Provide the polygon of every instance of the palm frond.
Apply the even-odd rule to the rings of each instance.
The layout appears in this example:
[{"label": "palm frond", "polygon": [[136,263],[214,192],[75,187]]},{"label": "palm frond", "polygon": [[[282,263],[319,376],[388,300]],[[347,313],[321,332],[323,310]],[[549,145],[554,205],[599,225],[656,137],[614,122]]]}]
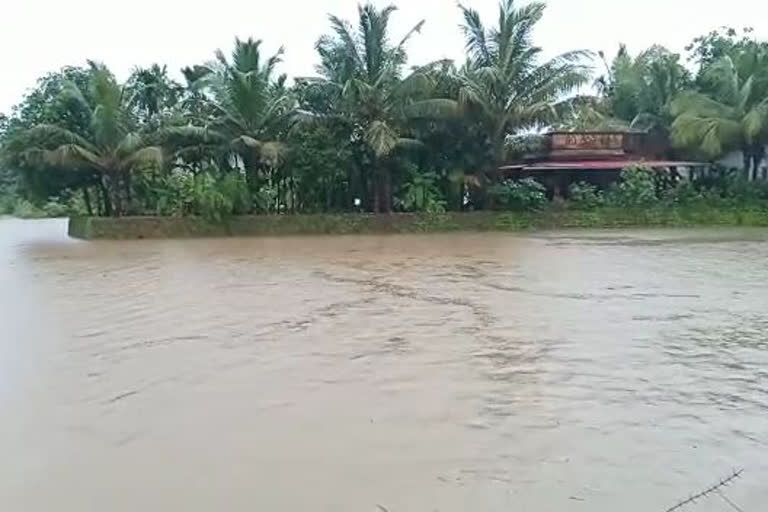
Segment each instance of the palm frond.
[{"label": "palm frond", "polygon": [[639,114],[633,119],[629,125],[629,128],[633,130],[644,131],[652,131],[664,126],[664,121],[660,116],[646,112]]},{"label": "palm frond", "polygon": [[741,87],[740,82],[740,77],[735,64],[730,56],[725,56],[714,63],[708,68],[704,74],[704,79],[715,86],[717,97],[726,103],[731,104],[735,104],[738,100]]},{"label": "palm frond", "polygon": [[8,143],[7,150],[12,151],[32,147],[38,147],[44,149],[51,149],[57,146],[67,144],[72,144],[80,146],[91,152],[98,152],[97,147],[83,137],[69,130],[56,125],[46,124],[41,124],[25,131],[12,138]]},{"label": "palm frond", "polygon": [[733,108],[706,95],[695,91],[686,91],[673,100],[671,107],[671,111],[674,116],[684,115],[684,114],[702,117],[715,117],[732,118],[736,117],[736,113]]},{"label": "palm frond", "polygon": [[486,31],[479,14],[476,10],[460,5],[459,7],[462,12],[464,22],[461,27],[465,37],[465,45],[475,65],[488,65],[492,60],[491,49],[487,40]]},{"label": "palm frond", "polygon": [[263,143],[260,148],[259,155],[260,161],[267,166],[274,167],[278,166],[281,160],[282,160],[288,149],[285,145],[277,141],[269,141]]},{"label": "palm frond", "polygon": [[247,150],[252,151],[256,153],[260,153],[264,144],[264,143],[252,137],[245,135],[241,135],[232,140],[230,144],[235,150],[240,151]]},{"label": "palm frond", "polygon": [[126,134],[124,138],[118,144],[115,151],[117,155],[124,157],[134,153],[145,145],[144,138],[139,134],[135,132],[131,132]]},{"label": "palm frond", "polygon": [[690,149],[698,149],[709,157],[715,158],[724,154],[727,150],[736,149],[741,146],[742,138],[741,125],[737,122],[732,120],[714,117],[701,117],[689,114],[682,114],[674,121],[671,128],[673,143],[678,147]]},{"label": "palm frond", "polygon": [[751,144],[764,144],[768,138],[768,97],[763,102],[751,109],[744,117],[742,123],[746,141]]},{"label": "palm frond", "polygon": [[67,82],[63,87],[59,97],[59,99],[72,108],[81,110],[87,113],[88,117],[92,115],[92,108],[81,89],[73,82]]},{"label": "palm frond", "polygon": [[356,67],[361,68],[365,65],[355,36],[352,27],[344,20],[333,15],[328,15],[333,29],[340,43],[346,57],[351,59]]},{"label": "palm frond", "polygon": [[161,147],[155,146],[147,146],[149,147],[144,147],[125,157],[121,162],[121,167],[126,170],[130,170],[140,167],[148,167],[159,168],[163,166],[164,162],[164,153]]},{"label": "palm frond", "polygon": [[415,25],[402,37],[400,41],[395,47],[397,49],[402,49],[412,37],[416,34],[421,33],[422,30],[427,20],[421,20]]},{"label": "palm frond", "polygon": [[100,68],[93,72],[90,83],[91,93],[95,106],[91,118],[91,128],[93,132],[95,141],[102,146],[116,146],[124,133],[123,89],[117,82],[113,74],[105,68]]},{"label": "palm frond", "polygon": [[523,54],[535,54],[540,50],[532,45],[532,34],[534,26],[542,19],[545,8],[544,4],[540,2],[533,2],[516,9],[513,2],[508,2],[500,6],[499,19],[499,28],[491,33],[494,45],[498,50],[498,59],[500,67],[506,69],[516,60],[516,56]]},{"label": "palm frond", "polygon": [[43,154],[44,162],[48,165],[55,167],[76,168],[83,166],[99,169],[103,169],[103,163],[99,155],[88,150],[76,144],[64,144],[52,150],[46,151]]},{"label": "palm frond", "polygon": [[417,151],[422,150],[426,147],[424,143],[417,139],[413,138],[399,137],[396,142],[394,149],[408,151]]},{"label": "palm frond", "polygon": [[434,82],[430,76],[426,73],[414,72],[409,75],[398,83],[394,88],[393,95],[398,98],[403,99],[418,97],[424,97],[430,93],[434,86]]},{"label": "palm frond", "polygon": [[399,138],[396,133],[386,122],[377,120],[372,123],[365,132],[365,139],[367,143],[378,157],[388,155],[395,147]]},{"label": "palm frond", "polygon": [[224,144],[227,140],[223,134],[217,131],[202,127],[188,125],[186,126],[169,127],[162,130],[159,137],[163,142],[164,146],[176,149],[192,146],[209,145],[217,145]]},{"label": "palm frond", "polygon": [[404,112],[406,117],[412,119],[422,118],[425,119],[446,119],[459,117],[461,110],[458,100],[439,98],[435,98],[413,102],[405,106]]}]

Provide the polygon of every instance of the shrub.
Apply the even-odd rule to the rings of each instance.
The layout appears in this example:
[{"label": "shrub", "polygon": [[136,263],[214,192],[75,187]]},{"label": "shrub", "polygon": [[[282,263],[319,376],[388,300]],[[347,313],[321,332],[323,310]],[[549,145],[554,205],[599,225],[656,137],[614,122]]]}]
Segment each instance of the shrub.
[{"label": "shrub", "polygon": [[15,184],[6,183],[2,175],[2,168],[0,168],[0,215],[8,215],[13,213],[18,197],[18,196]]},{"label": "shrub", "polygon": [[507,180],[501,183],[489,187],[488,192],[493,201],[495,208],[505,210],[532,210],[540,208],[546,204],[547,200],[545,186],[531,178],[526,178],[521,180]]},{"label": "shrub", "polygon": [[42,211],[45,217],[67,217],[70,213],[70,209],[68,205],[59,201],[59,199],[55,197],[50,197],[42,207]]},{"label": "shrub", "polygon": [[605,199],[601,191],[594,185],[585,182],[573,183],[569,188],[569,200],[572,205],[580,209],[591,209],[604,205]]},{"label": "shrub", "polygon": [[658,201],[657,193],[653,170],[643,167],[631,167],[621,171],[620,182],[612,187],[607,197],[607,201],[611,206],[628,207],[635,207],[652,205]]},{"label": "shrub", "polygon": [[231,214],[245,214],[250,212],[252,208],[252,202],[246,181],[242,175],[238,173],[229,173],[218,180],[217,187],[223,195],[231,204]]},{"label": "shrub", "polygon": [[410,181],[404,186],[404,192],[401,206],[405,211],[414,212],[423,212],[435,214],[444,212],[446,203],[442,198],[441,193],[436,183],[438,176],[434,173],[420,173],[414,170],[412,173]]},{"label": "shrub", "polygon": [[29,201],[25,199],[18,199],[15,203],[12,214],[17,217],[24,219],[41,218],[46,216],[45,212]]},{"label": "shrub", "polygon": [[233,198],[228,196],[223,193],[220,187],[220,183],[210,173],[202,173],[195,176],[192,181],[192,185],[189,198],[194,212],[198,214],[207,220],[214,222],[219,222],[232,214],[234,203]]},{"label": "shrub", "polygon": [[15,208],[16,200],[15,196],[8,195],[0,195],[0,215],[7,215],[12,214]]}]

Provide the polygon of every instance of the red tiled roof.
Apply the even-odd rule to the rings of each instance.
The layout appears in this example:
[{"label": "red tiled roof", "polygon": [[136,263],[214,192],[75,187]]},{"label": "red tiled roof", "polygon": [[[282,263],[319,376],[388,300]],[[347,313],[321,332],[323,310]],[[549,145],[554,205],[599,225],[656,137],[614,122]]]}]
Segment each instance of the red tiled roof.
[{"label": "red tiled roof", "polygon": [[625,168],[633,166],[640,166],[654,168],[702,166],[707,164],[701,162],[658,160],[639,160],[635,161],[623,160],[586,160],[584,161],[546,161],[520,165],[510,165],[501,167],[500,170],[535,171],[576,170],[594,170],[619,171]]}]

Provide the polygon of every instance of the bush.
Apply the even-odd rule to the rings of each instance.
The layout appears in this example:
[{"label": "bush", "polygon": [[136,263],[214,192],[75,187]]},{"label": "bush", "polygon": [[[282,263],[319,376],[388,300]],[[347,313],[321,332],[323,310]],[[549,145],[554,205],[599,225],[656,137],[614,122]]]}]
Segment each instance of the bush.
[{"label": "bush", "polygon": [[7,193],[6,195],[0,195],[0,215],[8,215],[12,214],[15,208],[16,198]]},{"label": "bush", "polygon": [[12,214],[17,217],[24,219],[41,218],[46,216],[45,212],[31,202],[25,199],[18,199],[15,203]]},{"label": "bush", "polygon": [[641,167],[631,167],[621,171],[620,182],[612,187],[607,196],[607,201],[611,206],[626,207],[635,207],[652,205],[658,201],[656,186],[653,169]]},{"label": "bush", "polygon": [[248,213],[250,209],[250,199],[244,179],[236,172],[219,177],[217,169],[209,169],[197,174],[181,169],[174,169],[166,175],[143,182],[141,186],[145,188],[150,199],[146,207],[157,216],[179,216],[198,215],[210,221],[218,222],[235,213]]},{"label": "bush", "polygon": [[493,201],[495,208],[505,210],[531,210],[538,209],[545,205],[547,201],[546,192],[546,187],[532,178],[526,178],[521,180],[507,180],[501,183],[489,187],[488,192]]},{"label": "bush", "polygon": [[585,182],[573,183],[569,188],[569,198],[570,204],[579,209],[592,209],[601,206],[605,203],[605,199],[601,191],[594,185]]},{"label": "bush", "polygon": [[232,214],[234,203],[233,198],[228,196],[223,193],[220,187],[220,183],[210,174],[206,173],[201,173],[192,179],[192,205],[196,213],[208,220],[214,222],[219,222]]},{"label": "bush", "polygon": [[737,177],[725,180],[722,195],[727,198],[739,204],[764,204],[768,202],[768,184],[764,181],[749,181],[741,177]]},{"label": "bush", "polygon": [[43,213],[45,217],[55,218],[56,217],[66,217],[71,213],[68,205],[61,202],[55,197],[51,197],[41,208]]},{"label": "bush", "polygon": [[231,205],[231,214],[248,214],[252,209],[252,201],[249,193],[247,184],[243,176],[238,173],[229,173],[218,180],[217,187],[222,194]]},{"label": "bush", "polygon": [[16,186],[12,183],[8,183],[2,174],[3,170],[4,169],[0,168],[0,215],[8,215],[13,213],[18,197]]},{"label": "bush", "polygon": [[442,198],[440,190],[436,183],[438,176],[434,173],[420,173],[414,169],[411,174],[411,179],[404,187],[404,192],[401,206],[405,211],[412,212],[422,212],[435,214],[445,212],[445,207],[446,203]]}]

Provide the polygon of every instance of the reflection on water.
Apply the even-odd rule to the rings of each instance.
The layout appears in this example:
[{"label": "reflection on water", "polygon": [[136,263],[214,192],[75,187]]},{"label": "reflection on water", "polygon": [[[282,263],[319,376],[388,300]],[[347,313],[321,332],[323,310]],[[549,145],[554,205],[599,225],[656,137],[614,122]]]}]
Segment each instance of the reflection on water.
[{"label": "reflection on water", "polygon": [[[768,265],[768,231],[569,232],[519,236],[499,234],[117,242],[78,242],[65,238],[63,222],[1,220],[0,225],[0,485],[0,509],[33,511],[240,510],[427,510],[661,510],[739,467],[745,475],[728,490],[728,497],[747,510],[760,510],[768,498]],[[725,510],[718,498],[696,505],[695,510]]]}]

